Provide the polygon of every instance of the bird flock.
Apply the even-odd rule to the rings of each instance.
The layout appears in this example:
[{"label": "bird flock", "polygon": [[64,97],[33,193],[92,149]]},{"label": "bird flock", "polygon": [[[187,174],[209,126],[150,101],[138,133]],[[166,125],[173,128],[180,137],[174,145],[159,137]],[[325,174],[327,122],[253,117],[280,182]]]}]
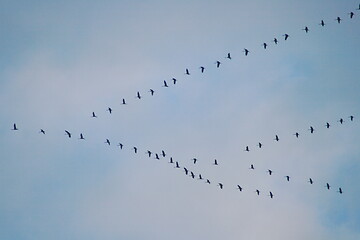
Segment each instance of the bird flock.
[{"label": "bird flock", "polygon": [[[191,164],[194,165],[198,163],[199,160],[195,157],[189,160],[188,164],[180,164],[180,161],[175,161],[164,149],[159,152],[152,151],[148,149],[144,151],[148,158],[153,158],[157,160],[168,158],[168,163],[172,164],[174,168],[182,170],[186,176],[190,177],[193,179],[202,180],[207,184],[213,184],[213,181],[200,173],[196,173],[185,165]],[[168,81],[164,79],[161,87],[165,88],[169,88],[170,84],[175,85],[177,84],[177,78],[172,78]],[[233,184],[233,188],[240,192],[244,192],[244,186],[240,184]],[[139,154],[140,152],[137,146],[129,146],[129,148],[135,154]],[[65,134],[69,139],[74,137],[73,133],[66,129],[64,129]],[[124,143],[118,142],[115,146],[122,150],[127,147]],[[84,133],[78,133],[78,140],[85,141],[86,139]],[[215,159],[210,163],[215,167],[221,165],[217,159]],[[311,185],[315,183],[312,177],[310,177],[304,181]],[[244,147],[244,152],[249,152],[253,150],[249,144]],[[313,135],[316,130],[313,126],[309,126],[308,132]],[[267,168],[267,174],[272,177],[276,171]],[[275,134],[273,141],[280,142],[282,138],[277,134]],[[257,142],[256,149],[261,149],[265,146],[262,142]],[[250,49],[244,48],[243,51],[245,57],[251,53]],[[286,182],[291,182],[292,177],[289,174],[284,176]],[[215,182],[219,189],[226,187],[222,182]],[[292,36],[286,33],[282,35],[285,42]],[[140,100],[143,97],[139,90],[134,97]],[[110,139],[104,139],[104,145],[112,146]],[[198,68],[201,74],[205,73],[206,69],[203,65]],[[261,44],[265,51],[269,46],[271,44],[265,42]],[[214,63],[216,68],[220,68],[222,63],[222,62],[218,60]],[[16,131],[22,130],[14,123],[11,130]],[[299,131],[291,134],[296,138],[302,137]],[[190,69],[186,67],[184,74],[188,76],[191,75]],[[157,92],[152,88],[148,90],[151,97]],[[334,20],[339,24],[344,20],[340,17],[336,17]],[[306,26],[302,29],[307,35],[310,31],[310,28]],[[324,126],[327,130],[333,125],[326,121]],[[250,164],[249,171],[253,171],[257,169],[254,164]],[[231,53],[227,53],[225,59],[232,60],[233,58]],[[319,22],[320,27],[325,27],[326,23],[323,19]],[[345,123],[345,119],[341,118],[336,121],[341,125]],[[348,116],[349,122],[353,122],[356,118],[352,115]],[[252,191],[259,196],[262,191],[258,189],[251,190]],[[271,199],[275,196],[272,191],[266,191]],[[113,108],[109,107],[105,110],[110,114],[113,114]],[[90,114],[92,118],[98,118],[98,115],[94,111]],[[331,190],[331,185],[327,182],[324,186],[327,190]],[[344,193],[342,187],[337,187],[337,192],[340,194]],[[44,129],[40,129],[38,134],[46,135],[46,131]],[[348,13],[350,19],[354,18],[355,14],[354,12]],[[128,101],[124,98],[122,98],[121,104],[126,105]],[[271,41],[275,44],[279,43],[279,39],[275,38]],[[360,4],[359,7],[355,10],[360,10]]]}]

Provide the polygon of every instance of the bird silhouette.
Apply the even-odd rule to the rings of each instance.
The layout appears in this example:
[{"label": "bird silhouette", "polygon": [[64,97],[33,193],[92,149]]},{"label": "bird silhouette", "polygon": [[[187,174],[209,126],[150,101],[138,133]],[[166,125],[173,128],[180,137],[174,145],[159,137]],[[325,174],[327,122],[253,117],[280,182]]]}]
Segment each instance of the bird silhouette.
[{"label": "bird silhouette", "polygon": [[274,140],[277,141],[279,141],[279,139],[278,135],[276,135]]},{"label": "bird silhouette", "polygon": [[232,59],[230,53],[228,53],[226,58],[230,60]]},{"label": "bird silhouette", "polygon": [[188,169],[184,167],[185,174],[188,175]]},{"label": "bird silhouette", "polygon": [[356,10],[360,10],[360,3],[358,7]]},{"label": "bird silhouette", "polygon": [[160,160],[159,156],[156,152],[155,157],[155,159]]},{"label": "bird silhouette", "polygon": [[259,149],[260,147],[261,149],[263,145],[260,141],[258,144]]},{"label": "bird silhouette", "polygon": [[330,128],[330,124],[327,122],[325,126],[327,127],[325,128]]},{"label": "bird silhouette", "polygon": [[294,134],[296,137],[297,139],[299,137],[299,133],[297,132]]},{"label": "bird silhouette", "polygon": [[[65,130],[66,135],[70,138],[71,138],[71,133],[69,131]],[[16,128],[15,130],[17,130]]]},{"label": "bird silhouette", "polygon": [[223,184],[222,183],[218,183],[218,186],[221,188],[219,189],[223,189]]},{"label": "bird silhouette", "polygon": [[201,174],[199,174],[199,180],[202,180],[203,179]]},{"label": "bird silhouette", "polygon": [[196,164],[197,160],[198,159],[194,158],[192,159],[194,164]]},{"label": "bird silhouette", "polygon": [[168,87],[167,83],[164,79],[163,83],[164,83],[163,87]]},{"label": "bird silhouette", "polygon": [[96,114],[94,113],[96,112],[92,112],[92,116],[93,118],[97,118]]},{"label": "bird silhouette", "polygon": [[290,176],[285,176],[288,182],[290,181]]},{"label": "bird silhouette", "polygon": [[214,160],[214,165],[218,165],[217,159]]},{"label": "bird silhouette", "polygon": [[152,96],[153,96],[155,91],[152,89],[149,90],[149,91],[151,95]]},{"label": "bird silhouette", "polygon": [[340,122],[340,124],[343,124],[344,121],[341,117],[338,122]]},{"label": "bird silhouette", "polygon": [[272,175],[273,171],[269,169],[268,170],[269,175]]},{"label": "bird silhouette", "polygon": [[218,69],[220,66],[221,62],[220,61],[216,61],[215,63]]},{"label": "bird silhouette", "polygon": [[126,102],[124,98],[122,100],[122,104],[125,105],[126,105]]},{"label": "bird silhouette", "polygon": [[186,67],[185,73],[186,75],[190,75],[189,69],[187,68]]},{"label": "bird silhouette", "polygon": [[313,184],[313,182],[312,177],[311,179],[310,177],[308,182],[311,184]]},{"label": "bird silhouette", "polygon": [[180,168],[179,163],[177,161],[176,164],[175,168]]},{"label": "bird silhouette", "polygon": [[325,25],[325,24],[323,20],[320,20],[322,21],[318,24],[321,25],[323,28]]},{"label": "bird silhouette", "polygon": [[278,42],[277,38],[274,38],[273,42],[276,44],[278,44]]},{"label": "bird silhouette", "polygon": [[340,23],[342,19],[339,17],[338,16],[335,20],[340,24]]},{"label": "bird silhouette", "polygon": [[270,190],[269,195],[271,199],[272,199],[274,195],[273,194]]},{"label": "bird silhouette", "polygon": [[326,187],[329,191],[330,190],[330,186],[331,187],[328,182],[327,184],[326,182]]},{"label": "bird silhouette", "polygon": [[237,185],[237,189],[241,192],[243,189],[240,185]]},{"label": "bird silhouette", "polygon": [[289,35],[287,34],[282,35],[284,36],[284,40],[286,41],[289,37]]},{"label": "bird silhouette", "polygon": [[18,130],[16,123],[14,123],[13,126],[14,127],[10,130],[14,130],[14,131]]},{"label": "bird silhouette", "polygon": [[108,140],[107,138],[105,143],[109,145],[110,145],[110,143],[109,138]]},{"label": "bird silhouette", "polygon": [[341,195],[343,192],[341,186],[340,188],[339,186],[339,190],[336,192],[339,192]]},{"label": "bird silhouette", "polygon": [[43,133],[41,134],[45,135],[45,131],[42,129],[41,128],[39,133]]},{"label": "bird silhouette", "polygon": [[141,96],[139,92],[137,92],[137,94],[136,98],[141,99]]},{"label": "bird silhouette", "polygon": [[352,116],[347,117],[351,119],[349,120],[352,121],[354,120],[354,116],[350,115]]},{"label": "bird silhouette", "polygon": [[250,51],[247,49],[245,47],[243,53],[244,51],[245,55],[246,57]]},{"label": "bird silhouette", "polygon": [[117,146],[121,148],[119,149],[123,149],[123,144],[122,143],[118,143],[118,145]]},{"label": "bird silhouette", "polygon": [[191,171],[191,176],[194,180],[195,177],[195,174]]},{"label": "bird silhouette", "polygon": [[204,74],[205,67],[201,66],[200,69],[202,74],[203,72]]},{"label": "bird silhouette", "polygon": [[177,81],[177,79],[176,78],[172,78],[173,84],[175,85]]},{"label": "bird silhouette", "polygon": [[113,110],[111,109],[113,108],[108,107],[107,111],[111,114]]},{"label": "bird silhouette", "polygon": [[133,147],[134,153],[136,154],[138,149],[136,148],[138,147]]},{"label": "bird silhouette", "polygon": [[82,133],[80,133],[80,138],[78,139],[82,140],[86,140],[85,139]]},{"label": "bird silhouette", "polygon": [[263,48],[266,49],[267,47],[267,43],[263,43]]},{"label": "bird silhouette", "polygon": [[350,12],[349,15],[351,19],[352,19],[355,14],[353,13],[355,12]]},{"label": "bird silhouette", "polygon": [[148,157],[150,158],[152,153],[150,150],[147,150]]},{"label": "bird silhouette", "polygon": [[162,151],[162,156],[165,157],[166,155],[165,151],[163,149]]},{"label": "bird silhouette", "polygon": [[253,164],[252,163],[249,169],[254,170],[255,169]]},{"label": "bird silhouette", "polygon": [[172,156],[171,158],[170,156],[169,163],[174,163],[173,160]]},{"label": "bird silhouette", "polygon": [[207,178],[206,183],[211,184],[210,180],[208,179]]},{"label": "bird silhouette", "polygon": [[245,150],[243,150],[249,152],[250,151],[248,146],[246,146]]},{"label": "bird silhouette", "polygon": [[309,133],[314,133],[314,129],[311,125],[309,129],[307,129],[311,132]]},{"label": "bird silhouette", "polygon": [[260,192],[257,188],[255,192],[257,193],[258,197],[260,193]]},{"label": "bird silhouette", "polygon": [[301,30],[304,30],[307,34],[309,31],[309,29],[306,25],[304,29]]}]

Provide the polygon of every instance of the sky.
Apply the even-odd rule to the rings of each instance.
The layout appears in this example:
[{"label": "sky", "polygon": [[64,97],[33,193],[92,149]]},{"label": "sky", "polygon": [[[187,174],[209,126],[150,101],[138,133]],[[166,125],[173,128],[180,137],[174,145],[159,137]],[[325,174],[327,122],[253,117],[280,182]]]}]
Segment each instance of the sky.
[{"label": "sky", "polygon": [[[54,239],[129,239],[231,239],[295,239],[343,239],[354,240],[360,238],[360,189],[358,184],[360,168],[360,96],[359,69],[360,14],[358,1],[321,0],[288,1],[282,0],[268,1],[164,0],[142,1],[11,1],[1,0],[0,7],[0,238],[13,240]],[[184,167],[197,174],[195,180],[184,173]],[[158,160],[153,156],[163,150],[167,154]],[[180,164],[180,170],[169,162],[171,157]],[[65,129],[73,134],[70,139],[65,134]],[[205,67],[204,74],[199,70],[200,65]],[[342,20],[339,25],[335,19],[339,16]],[[309,131],[310,125],[315,129],[314,134]],[[18,131],[11,130],[16,122]],[[355,14],[351,20],[349,15],[352,10]],[[284,33],[289,34],[288,40],[284,40]],[[162,86],[165,79],[170,87]],[[243,188],[241,192],[237,189],[238,183]],[[152,97],[148,89],[156,91]],[[81,132],[86,140],[79,140]],[[154,153],[147,157],[147,149]],[[344,194],[336,192],[340,186]],[[250,51],[245,57],[244,48]],[[319,26],[322,19],[326,26]],[[213,165],[215,158],[220,165]],[[332,187],[327,191],[326,182]],[[262,49],[265,41],[268,49]],[[177,78],[175,86],[171,78]],[[132,147],[138,147],[136,155]],[[192,158],[199,160],[193,165]],[[139,91],[141,99],[135,98]],[[46,135],[39,133],[44,128]]]}]

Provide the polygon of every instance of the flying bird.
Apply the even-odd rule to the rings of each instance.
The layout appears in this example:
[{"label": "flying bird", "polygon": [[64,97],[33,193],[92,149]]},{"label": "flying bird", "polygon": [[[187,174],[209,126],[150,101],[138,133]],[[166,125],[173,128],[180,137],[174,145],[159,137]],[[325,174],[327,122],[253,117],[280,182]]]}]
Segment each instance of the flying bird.
[{"label": "flying bird", "polygon": [[141,99],[141,96],[139,92],[137,92],[137,94],[136,98]]},{"label": "flying bird", "polygon": [[263,43],[263,48],[266,49],[267,48],[267,44],[265,43]]},{"label": "flying bird", "polygon": [[352,121],[354,120],[354,116],[350,115],[352,116],[349,116],[351,122]]},{"label": "flying bird", "polygon": [[272,175],[273,171],[269,169],[268,170],[269,175]]},{"label": "flying bird", "polygon": [[243,53],[244,51],[245,55],[246,57],[250,51],[247,49],[245,47]]},{"label": "flying bird", "polygon": [[340,122],[340,124],[343,124],[344,121],[341,117],[338,122]]},{"label": "flying bird", "polygon": [[222,183],[218,183],[218,186],[221,188],[219,189],[223,189],[223,184]]},{"label": "flying bird", "polygon": [[45,131],[42,129],[41,128],[39,133],[43,133],[41,134],[45,135]]},{"label": "flying bird", "polygon": [[164,83],[163,87],[168,87],[167,83],[164,79],[163,83]]},{"label": "flying bird", "polygon": [[350,12],[349,15],[351,19],[353,18],[354,14],[354,12]]},{"label": "flying bird", "polygon": [[230,53],[228,53],[226,58],[230,60],[232,59]]},{"label": "flying bird", "polygon": [[204,74],[205,67],[201,66],[200,69],[202,74],[203,72]]},{"label": "flying bird", "polygon": [[136,148],[138,147],[133,147],[134,153],[136,154],[138,149]]},{"label": "flying bird", "polygon": [[165,157],[166,155],[165,151],[163,149],[162,151],[162,156]]},{"label": "flying bird", "polygon": [[279,141],[279,139],[278,135],[276,135],[274,140]]},{"label": "flying bird", "polygon": [[325,25],[325,24],[323,20],[320,20],[322,21],[318,24],[321,25],[323,28]]},{"label": "flying bird", "polygon": [[123,144],[122,143],[118,143],[118,145],[117,146],[121,148],[119,149],[123,149]]},{"label": "flying bird", "polygon": [[217,159],[214,160],[214,165],[218,165]]},{"label": "flying bird", "polygon": [[310,177],[308,182],[311,184],[313,184],[313,182],[312,177],[311,179]]},{"label": "flying bird", "polygon": [[112,112],[112,108],[108,107],[107,111],[111,114]]},{"label": "flying bird", "polygon": [[[71,138],[71,133],[69,131],[65,130],[66,135],[70,138]],[[16,128],[15,130],[17,130]]]},{"label": "flying bird", "polygon": [[14,122],[13,127],[11,130],[18,130],[17,125],[16,127],[16,122],[15,124]]},{"label": "flying bird", "polygon": [[259,149],[260,148],[262,148],[262,143],[260,141],[258,144]]},{"label": "flying bird", "polygon": [[177,81],[177,79],[176,78],[172,78],[173,84],[175,85]]},{"label": "flying bird", "polygon": [[290,176],[285,176],[288,182],[290,181]]},{"label": "flying bird", "polygon": [[273,41],[276,45],[278,42],[277,37],[276,39],[275,37]]},{"label": "flying bird", "polygon": [[185,174],[188,175],[188,169],[184,167]]},{"label": "flying bird", "polygon": [[109,145],[110,145],[110,143],[109,138],[108,140],[107,138],[105,143]]},{"label": "flying bird", "polygon": [[221,62],[220,61],[216,61],[215,63],[218,69],[220,66]]},{"label": "flying bird", "polygon": [[155,157],[155,159],[160,160],[159,156],[156,152]]},{"label": "flying bird", "polygon": [[246,146],[245,150],[243,150],[249,152],[250,151],[248,146]]},{"label": "flying bird", "polygon": [[147,150],[148,157],[150,158],[152,153],[150,150]]},{"label": "flying bird", "polygon": [[125,105],[126,105],[126,102],[124,98],[122,100],[122,104]]},{"label": "flying bird", "polygon": [[152,96],[153,96],[155,91],[152,89],[149,90],[149,91],[151,95]]},{"label": "flying bird", "polygon": [[360,3],[359,6],[356,10],[360,10]]},{"label": "flying bird", "polygon": [[342,19],[339,17],[338,16],[335,20],[340,24],[340,23]]},{"label": "flying bird", "polygon": [[314,129],[311,125],[310,128],[307,130],[310,130],[310,133],[313,133],[314,131]]},{"label": "flying bird", "polygon": [[287,34],[282,35],[284,36],[285,42],[289,37],[289,35]]},{"label": "flying bird", "polygon": [[340,188],[339,186],[339,190],[336,192],[339,192],[341,195],[343,192],[341,186]]},{"label": "flying bird", "polygon": [[325,126],[327,127],[325,128],[330,128],[330,124],[327,122]]},{"label": "flying bird", "polygon": [[299,133],[297,132],[294,134],[296,137],[297,139],[299,137]]},{"label": "flying bird", "polygon": [[209,179],[208,180],[207,178],[206,183],[210,184],[211,183]]},{"label": "flying bird", "polygon": [[257,188],[255,192],[257,193],[258,196],[260,193],[260,192]]},{"label": "flying bird", "polygon": [[238,190],[241,192],[243,188],[239,185],[237,185]]},{"label": "flying bird", "polygon": [[180,168],[179,163],[177,161],[176,164],[175,168]]},{"label": "flying bird", "polygon": [[304,30],[307,34],[309,31],[309,29],[306,25],[304,29],[301,30]]},{"label": "flying bird", "polygon": [[248,168],[254,170],[255,169],[253,164],[251,164],[250,168]]},{"label": "flying bird", "polygon": [[169,163],[174,163],[173,160],[173,158],[171,156],[170,159]]},{"label": "flying bird", "polygon": [[93,118],[97,118],[96,114],[94,113],[96,112],[92,112],[92,116]]},{"label": "flying bird", "polygon": [[199,180],[202,180],[203,179],[201,174],[199,174]]},{"label": "flying bird", "polygon": [[187,67],[185,73],[186,75],[190,75],[190,73]]},{"label": "flying bird", "polygon": [[82,140],[86,140],[85,139],[82,133],[80,133],[80,138],[78,139]]},{"label": "flying bird", "polygon": [[328,182],[327,184],[326,182],[326,187],[329,191],[330,190],[330,186],[331,187]]},{"label": "flying bird", "polygon": [[198,159],[194,158],[192,159],[194,164],[196,164],[197,160]]},{"label": "flying bird", "polygon": [[269,195],[271,199],[272,199],[274,195],[273,194],[270,190]]},{"label": "flying bird", "polygon": [[195,174],[191,171],[191,176],[194,180],[195,177]]}]

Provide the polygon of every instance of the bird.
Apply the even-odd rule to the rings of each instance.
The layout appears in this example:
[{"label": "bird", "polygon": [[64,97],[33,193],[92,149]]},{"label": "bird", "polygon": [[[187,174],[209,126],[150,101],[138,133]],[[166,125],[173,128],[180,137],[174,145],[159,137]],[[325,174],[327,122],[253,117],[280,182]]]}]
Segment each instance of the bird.
[{"label": "bird", "polygon": [[18,130],[17,125],[16,127],[16,123],[14,123],[13,126],[14,127],[10,130],[14,130],[14,131]]},{"label": "bird", "polygon": [[177,161],[176,164],[175,168],[180,168],[179,163]]},{"label": "bird", "polygon": [[340,122],[340,124],[343,124],[344,121],[341,117],[338,122]]},{"label": "bird", "polygon": [[230,53],[228,53],[226,58],[230,60],[232,59]]},{"label": "bird", "polygon": [[[65,130],[66,135],[70,138],[71,138],[71,133],[69,131]],[[15,130],[17,130],[16,128]]]},{"label": "bird", "polygon": [[328,182],[327,184],[326,182],[326,187],[329,191],[330,190],[330,186],[331,187]]},{"label": "bird", "polygon": [[262,148],[262,143],[260,141],[258,144],[259,149],[260,148]]},{"label": "bird", "polygon": [[136,154],[138,149],[136,148],[138,147],[133,147],[134,151],[135,155]]},{"label": "bird", "polygon": [[176,78],[172,78],[173,84],[175,85],[177,81],[177,79]]},{"label": "bird", "polygon": [[207,178],[206,183],[211,184],[210,180],[208,179]]},{"label": "bird", "polygon": [[159,156],[156,152],[155,157],[155,159],[160,160]]},{"label": "bird", "polygon": [[148,157],[150,158],[152,153],[150,150],[147,150]]},{"label": "bird", "polygon": [[313,182],[312,177],[311,179],[310,177],[308,182],[311,184],[313,184]]},{"label": "bird", "polygon": [[325,25],[324,20],[320,20],[322,21],[318,24],[321,25],[323,28]]},{"label": "bird", "polygon": [[214,160],[214,165],[218,165],[217,159]]},{"label": "bird", "polygon": [[296,137],[297,139],[299,137],[299,133],[297,132],[294,134]]},{"label": "bird", "polygon": [[275,37],[273,41],[276,45],[278,42],[277,37],[276,39]]},{"label": "bird", "polygon": [[339,190],[336,192],[339,192],[341,195],[343,192],[341,186],[340,188],[339,186]]},{"label": "bird", "polygon": [[204,74],[205,67],[201,66],[200,69],[202,74],[203,72]]},{"label": "bird", "polygon": [[250,151],[248,146],[246,146],[245,150],[243,150],[249,152]]},{"label": "bird", "polygon": [[112,108],[108,107],[107,111],[111,114],[112,112]]},{"label": "bird", "polygon": [[191,171],[191,176],[194,180],[195,177],[195,174]]},{"label": "bird", "polygon": [[290,176],[285,176],[288,182],[290,181]]},{"label": "bird", "polygon": [[109,138],[108,140],[107,138],[105,143],[109,145],[110,145],[110,143]]},{"label": "bird", "polygon": [[263,48],[266,49],[267,47],[267,43],[263,43]]},{"label": "bird", "polygon": [[184,167],[185,174],[188,175],[188,169]]},{"label": "bird", "polygon": [[197,160],[198,159],[194,158],[192,159],[194,164],[196,164]]},{"label": "bird", "polygon": [[251,164],[250,168],[248,168],[254,170],[255,169],[253,164]]},{"label": "bird", "polygon": [[162,156],[165,157],[166,155],[165,151],[163,149],[162,151]]},{"label": "bird", "polygon": [[222,183],[218,183],[218,186],[221,188],[219,189],[223,189],[223,184]]},{"label": "bird", "polygon": [[239,190],[241,192],[243,188],[239,185],[237,185],[237,187]]},{"label": "bird", "polygon": [[96,112],[92,112],[92,116],[93,118],[97,118],[96,114],[94,113]]},{"label": "bird", "polygon": [[347,117],[351,119],[349,120],[352,121],[354,120],[354,116],[350,115],[352,116]]},{"label": "bird", "polygon": [[152,96],[153,96],[155,91],[152,89],[149,90],[149,91],[151,95]]},{"label": "bird", "polygon": [[310,128],[307,130],[310,130],[310,133],[313,133],[314,131],[314,129],[311,125]]},{"label": "bird", "polygon": [[340,23],[342,19],[339,17],[338,16],[335,20],[340,24]]},{"label": "bird", "polygon": [[169,163],[174,163],[173,160],[173,158],[171,156],[170,159]]},{"label": "bird", "polygon": [[268,170],[269,175],[272,175],[273,171],[269,169]]},{"label": "bird", "polygon": [[199,180],[202,180],[203,179],[201,174],[199,174]]},{"label": "bird", "polygon": [[250,51],[248,49],[244,48],[245,57],[246,56],[247,56]]},{"label": "bird", "polygon": [[327,122],[325,126],[327,127],[325,128],[330,128],[330,124]]},{"label": "bird", "polygon": [[218,69],[220,66],[221,62],[220,61],[216,61],[215,63]]},{"label": "bird", "polygon": [[260,192],[257,188],[255,192],[257,193],[258,196],[260,193]]},{"label": "bird", "polygon": [[42,129],[41,128],[39,133],[43,133],[41,134],[45,135],[45,131]]},{"label": "bird", "polygon": [[80,138],[78,139],[82,140],[86,140],[85,139],[82,133],[80,133]]},{"label": "bird", "polygon": [[269,195],[271,199],[272,199],[274,195],[273,194],[270,190]]},{"label": "bird", "polygon": [[168,87],[167,83],[164,79],[163,83],[164,83],[163,87]]},{"label": "bird", "polygon": [[125,105],[126,105],[126,102],[124,98],[122,100],[122,104]]},{"label": "bird", "polygon": [[137,96],[135,96],[139,99],[141,99],[141,96],[139,92],[137,92]]},{"label": "bird", "polygon": [[278,135],[276,135],[274,140],[279,141],[279,139]]},{"label": "bird", "polygon": [[284,36],[284,40],[286,41],[289,37],[289,35],[287,34],[282,35]]},{"label": "bird", "polygon": [[190,75],[189,69],[187,68],[186,67],[185,73],[186,75]]},{"label": "bird", "polygon": [[353,18],[354,14],[354,12],[350,12],[349,15],[351,19]]},{"label": "bird", "polygon": [[301,30],[304,30],[307,34],[309,31],[309,29],[306,25],[304,29]]},{"label": "bird", "polygon": [[360,3],[359,6],[356,10],[360,10]]},{"label": "bird", "polygon": [[122,143],[118,143],[118,145],[117,146],[121,148],[119,149],[123,149],[123,144]]}]

